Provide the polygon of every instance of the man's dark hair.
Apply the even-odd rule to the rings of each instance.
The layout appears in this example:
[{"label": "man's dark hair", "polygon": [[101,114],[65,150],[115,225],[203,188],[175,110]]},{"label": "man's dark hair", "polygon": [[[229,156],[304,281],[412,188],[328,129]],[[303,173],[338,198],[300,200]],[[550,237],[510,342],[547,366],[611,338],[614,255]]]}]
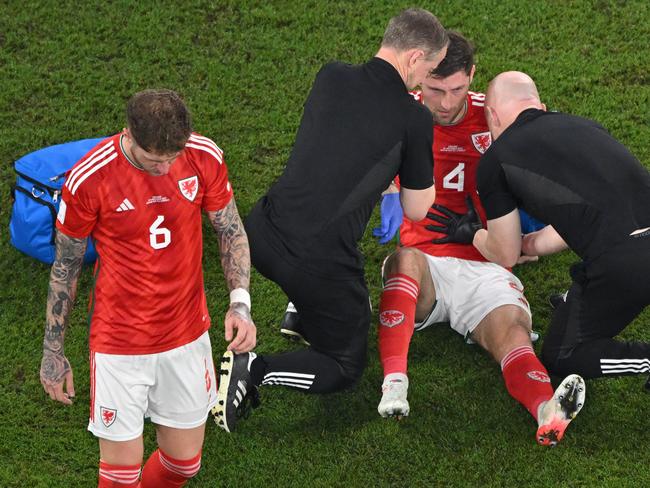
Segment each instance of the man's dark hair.
[{"label": "man's dark hair", "polygon": [[181,151],[184,147],[192,131],[190,112],[178,93],[165,89],[149,89],[137,93],[128,101],[126,110],[128,124],[131,134],[137,145],[146,151],[158,154],[169,154]]},{"label": "man's dark hair", "polygon": [[401,12],[390,20],[383,37],[382,46],[404,51],[411,49],[423,49],[426,58],[430,59],[447,45],[448,40],[446,31],[438,19],[427,10],[416,8],[411,8]]},{"label": "man's dark hair", "polygon": [[474,48],[470,41],[457,32],[453,31],[447,31],[449,41],[445,58],[440,63],[437,68],[431,71],[430,76],[437,78],[445,78],[454,74],[462,70],[467,75],[469,75],[474,64]]}]

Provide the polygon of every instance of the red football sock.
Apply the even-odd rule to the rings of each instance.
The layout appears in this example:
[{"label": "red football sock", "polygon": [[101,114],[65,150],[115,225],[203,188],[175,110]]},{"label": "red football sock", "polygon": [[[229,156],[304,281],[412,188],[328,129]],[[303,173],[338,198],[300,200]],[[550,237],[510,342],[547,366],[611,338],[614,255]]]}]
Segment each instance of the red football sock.
[{"label": "red football sock", "polygon": [[201,452],[191,459],[185,460],[177,460],[165,454],[162,450],[157,449],[150,457],[145,464],[142,474],[141,488],[175,488],[184,486],[188,479],[196,475],[200,469],[201,465]]},{"label": "red football sock", "polygon": [[520,346],[509,352],[501,362],[502,373],[505,381],[506,387],[511,396],[521,403],[537,421],[538,408],[541,402],[549,400],[554,394],[547,371],[535,354],[531,346]]},{"label": "red football sock", "polygon": [[380,306],[378,340],[379,353],[385,376],[392,373],[407,373],[407,358],[410,341],[414,330],[415,312],[417,300],[419,293],[419,286],[416,280],[404,274],[394,274],[387,277],[380,300]]},{"label": "red football sock", "polygon": [[100,460],[99,467],[99,471],[98,488],[138,488],[140,485],[139,479],[141,465],[126,466],[122,465],[112,465]]}]

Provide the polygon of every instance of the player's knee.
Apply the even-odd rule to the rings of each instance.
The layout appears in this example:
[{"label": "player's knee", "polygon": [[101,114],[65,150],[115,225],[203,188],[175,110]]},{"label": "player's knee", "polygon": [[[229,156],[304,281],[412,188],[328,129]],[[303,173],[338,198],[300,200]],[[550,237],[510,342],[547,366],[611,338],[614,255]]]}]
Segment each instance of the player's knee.
[{"label": "player's knee", "polygon": [[525,322],[521,321],[517,321],[512,323],[509,327],[507,331],[506,340],[513,348],[522,346],[527,345],[531,345],[531,341],[530,334],[531,329],[529,324]]},{"label": "player's knee", "polygon": [[384,266],[384,277],[385,277],[391,274],[400,273],[408,274],[410,276],[418,276],[422,267],[424,260],[422,252],[414,248],[400,248],[388,257]]},{"label": "player's knee", "polygon": [[530,318],[516,306],[501,307],[500,316],[489,317],[478,325],[471,334],[471,338],[477,342],[497,359],[503,357],[515,348],[531,345],[530,332]]}]

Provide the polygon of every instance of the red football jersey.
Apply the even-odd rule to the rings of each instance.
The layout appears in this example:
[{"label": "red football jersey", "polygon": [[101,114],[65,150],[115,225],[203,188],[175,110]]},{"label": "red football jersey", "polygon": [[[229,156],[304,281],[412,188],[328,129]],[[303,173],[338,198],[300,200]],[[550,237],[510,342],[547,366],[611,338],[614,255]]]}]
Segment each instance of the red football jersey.
[{"label": "red football jersey", "polygon": [[77,238],[91,236],[95,241],[98,258],[95,267],[95,283],[90,298],[90,349],[96,352],[118,354],[147,354],[165,351],[193,341],[209,328],[210,322],[204,290],[202,267],[202,224],[201,211],[215,211],[226,207],[233,195],[222,151],[211,139],[193,133],[167,175],[153,176],[131,164],[122,150],[122,134],[104,140],[73,166],[66,179],[56,227],[66,235]]},{"label": "red football jersey", "polygon": [[[479,159],[491,144],[491,138],[484,113],[484,94],[469,92],[467,98],[467,112],[462,120],[454,125],[434,125],[434,173],[436,193],[435,202],[459,213],[465,213],[467,209],[465,198],[469,194],[479,213],[485,227],[485,212],[477,195],[476,182],[476,173]],[[443,244],[432,244],[432,240],[446,235],[425,229],[426,224],[441,225],[427,218],[415,223],[405,218],[400,230],[400,242],[402,246],[415,247],[430,255],[437,256],[446,256],[478,261],[487,261],[473,245],[451,243]],[[414,98],[421,100],[420,93],[415,93]]]}]

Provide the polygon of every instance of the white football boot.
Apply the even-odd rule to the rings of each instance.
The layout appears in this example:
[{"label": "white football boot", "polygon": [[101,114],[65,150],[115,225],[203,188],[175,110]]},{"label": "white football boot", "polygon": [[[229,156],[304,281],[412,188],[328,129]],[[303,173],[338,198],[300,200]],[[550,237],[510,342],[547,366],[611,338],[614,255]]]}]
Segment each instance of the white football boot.
[{"label": "white football boot", "polygon": [[391,373],[385,377],[382,386],[382,397],[378,407],[378,411],[381,416],[385,418],[390,417],[395,417],[399,418],[408,416],[409,412],[409,404],[407,400],[408,384],[409,384],[408,377],[402,373]]},{"label": "white football boot", "polygon": [[537,442],[542,445],[554,446],[561,440],[568,425],[583,407],[585,399],[585,383],[582,377],[575,374],[566,377],[561,383],[555,391],[553,397],[549,400],[540,404],[538,411],[538,419]]}]

